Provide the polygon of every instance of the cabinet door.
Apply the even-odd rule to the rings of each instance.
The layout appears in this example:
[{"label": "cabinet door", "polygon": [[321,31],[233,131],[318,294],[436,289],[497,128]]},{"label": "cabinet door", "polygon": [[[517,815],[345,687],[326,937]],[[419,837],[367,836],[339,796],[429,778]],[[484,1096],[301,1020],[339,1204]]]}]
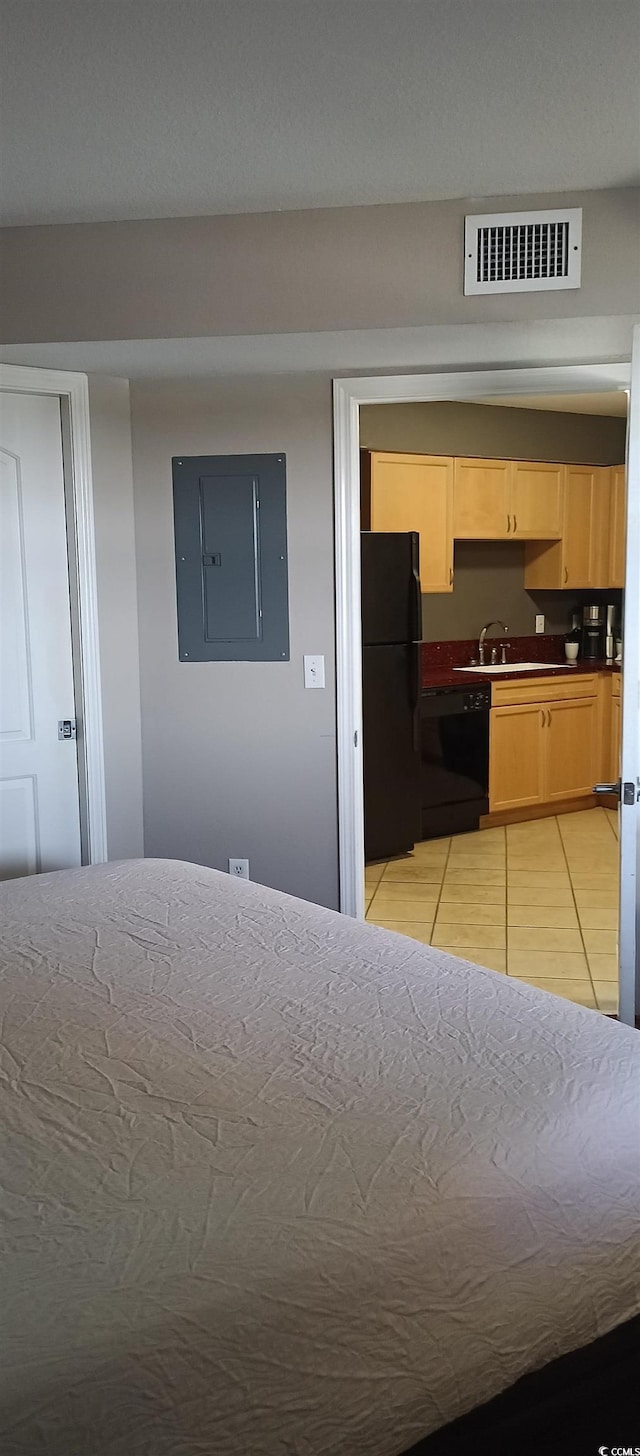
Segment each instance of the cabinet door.
[{"label": "cabinet door", "polygon": [[545,724],[543,731],[545,773],[544,796],[547,802],[591,794],[598,773],[598,700],[594,697],[590,699],[579,699],[556,702],[545,710]]},{"label": "cabinet door", "polygon": [[592,580],[592,516],[596,471],[589,466],[566,466],[564,493],[562,572],[560,586],[570,588],[590,588],[594,584]]},{"label": "cabinet door", "polygon": [[556,539],[560,537],[562,525],[562,500],[563,466],[559,464],[547,464],[536,462],[516,462],[512,464],[511,498],[512,532],[519,539]]},{"label": "cabinet door", "polygon": [[609,578],[607,585],[613,587],[623,587],[625,579],[626,508],[626,475],[624,466],[611,467],[610,533]]},{"label": "cabinet door", "polygon": [[371,530],[382,532],[419,531],[420,540],[420,576],[422,593],[449,592],[453,590],[453,459],[449,457],[373,453],[371,461]]},{"label": "cabinet door", "polygon": [[512,521],[510,513],[510,482],[511,462],[504,460],[456,458],[454,464],[454,537],[458,539],[504,539],[512,533]]},{"label": "cabinet door", "polygon": [[543,802],[544,771],[543,760],[543,711],[539,703],[492,708],[490,715],[490,812],[504,811]]},{"label": "cabinet door", "polygon": [[610,723],[610,754],[609,781],[614,782],[620,778],[621,768],[621,702],[620,697],[612,697],[610,705],[611,716]]}]

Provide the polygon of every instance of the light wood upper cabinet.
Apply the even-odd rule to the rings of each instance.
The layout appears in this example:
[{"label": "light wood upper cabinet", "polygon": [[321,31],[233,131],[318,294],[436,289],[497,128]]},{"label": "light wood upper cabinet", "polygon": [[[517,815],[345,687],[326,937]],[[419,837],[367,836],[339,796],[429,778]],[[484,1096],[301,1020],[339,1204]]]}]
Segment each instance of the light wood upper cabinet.
[{"label": "light wood upper cabinet", "polygon": [[453,458],[420,455],[370,452],[370,527],[371,531],[390,532],[418,531],[420,538],[420,578],[422,593],[443,593],[453,591]]},{"label": "light wood upper cabinet", "polygon": [[594,467],[568,464],[564,467],[562,525],[561,541],[548,545],[533,543],[527,547],[524,583],[526,589],[584,589],[608,587],[612,584],[609,580],[609,525],[611,494],[611,473],[609,467]]},{"label": "light wood upper cabinet", "polygon": [[559,537],[561,530],[563,465],[532,462],[480,459],[456,457],[454,480],[454,536],[458,539],[491,539],[547,540]]},{"label": "light wood upper cabinet", "polygon": [[613,587],[623,587],[625,582],[626,515],[626,477],[625,466],[611,467],[610,539],[609,564],[609,578],[607,585]]},{"label": "light wood upper cabinet", "polygon": [[454,517],[453,534],[456,539],[493,540],[507,538],[511,531],[511,462],[503,460],[478,459],[458,457],[454,463]]},{"label": "light wood upper cabinet", "polygon": [[544,801],[544,766],[542,728],[543,712],[540,703],[532,704],[519,704],[493,708],[490,713],[489,786],[489,806],[492,813],[534,805]]},{"label": "light wood upper cabinet", "polygon": [[535,539],[559,537],[562,529],[562,502],[563,466],[558,464],[547,464],[536,462],[514,461],[512,465],[511,488],[511,503],[513,522],[513,533],[516,539]]}]

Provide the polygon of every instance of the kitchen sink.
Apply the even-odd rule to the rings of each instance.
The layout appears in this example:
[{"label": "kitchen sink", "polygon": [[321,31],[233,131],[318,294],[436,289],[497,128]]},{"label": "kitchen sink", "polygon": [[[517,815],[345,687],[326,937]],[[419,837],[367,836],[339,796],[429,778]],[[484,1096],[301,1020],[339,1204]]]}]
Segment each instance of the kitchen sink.
[{"label": "kitchen sink", "polygon": [[562,667],[576,667],[577,663],[569,663],[565,662],[561,663],[521,662],[513,662],[505,664],[485,665],[458,667],[453,670],[457,671],[493,674],[552,670]]}]

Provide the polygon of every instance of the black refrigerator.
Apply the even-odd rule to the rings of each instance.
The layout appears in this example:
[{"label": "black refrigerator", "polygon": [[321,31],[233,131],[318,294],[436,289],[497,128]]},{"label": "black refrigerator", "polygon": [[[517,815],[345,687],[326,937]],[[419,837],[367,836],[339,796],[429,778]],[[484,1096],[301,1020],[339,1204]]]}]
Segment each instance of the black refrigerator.
[{"label": "black refrigerator", "polygon": [[381,533],[361,532],[361,572],[362,586],[365,860],[385,859],[410,850],[421,835],[420,754],[420,684],[421,600],[418,533]]}]

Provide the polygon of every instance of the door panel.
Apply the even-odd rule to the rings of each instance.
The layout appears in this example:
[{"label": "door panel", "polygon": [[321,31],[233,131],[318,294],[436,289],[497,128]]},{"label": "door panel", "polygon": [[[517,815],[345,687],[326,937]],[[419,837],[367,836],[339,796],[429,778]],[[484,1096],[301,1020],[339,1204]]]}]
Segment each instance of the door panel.
[{"label": "door panel", "polygon": [[454,537],[458,539],[487,539],[494,540],[508,537],[512,530],[509,495],[511,462],[504,460],[456,458],[454,462]]},{"label": "door panel", "polygon": [[588,588],[593,585],[591,580],[592,562],[591,535],[592,497],[594,488],[595,472],[588,467],[568,466],[566,470],[563,530],[563,569],[562,587]]},{"label": "door panel", "polygon": [[453,459],[448,457],[373,454],[372,459],[371,492],[371,529],[377,532],[397,532],[418,531],[420,539],[420,575],[422,592],[450,592],[453,586]]},{"label": "door panel", "polygon": [[490,813],[541,803],[544,799],[543,750],[542,731],[543,711],[538,703],[492,708],[490,715],[490,780],[489,803]]},{"label": "door panel", "polygon": [[511,501],[514,534],[520,539],[560,538],[562,523],[562,496],[563,466],[533,462],[514,462],[511,486]]},{"label": "door panel", "polygon": [[610,532],[609,577],[608,585],[621,588],[624,586],[625,568],[626,520],[626,475],[624,465],[611,468],[611,509]]},{"label": "door panel", "polygon": [[584,796],[591,793],[598,774],[598,744],[599,740],[598,699],[570,700],[554,703],[547,709],[543,731],[545,746],[545,796],[548,801]]},{"label": "door panel", "polygon": [[77,757],[74,739],[58,740],[58,720],[74,718],[74,694],[60,407],[57,398],[7,394],[0,396],[0,835],[0,878],[78,865],[81,861]]}]

